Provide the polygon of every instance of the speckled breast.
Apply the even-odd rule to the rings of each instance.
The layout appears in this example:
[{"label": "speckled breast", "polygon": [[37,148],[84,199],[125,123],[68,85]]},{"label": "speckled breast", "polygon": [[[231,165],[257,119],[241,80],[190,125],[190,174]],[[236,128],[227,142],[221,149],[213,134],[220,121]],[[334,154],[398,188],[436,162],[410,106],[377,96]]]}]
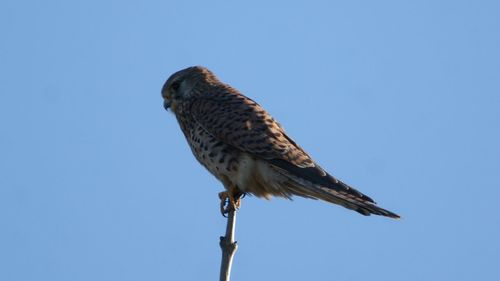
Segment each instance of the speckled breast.
[{"label": "speckled breast", "polygon": [[179,117],[178,120],[190,147],[197,160],[216,177],[223,182],[226,182],[230,177],[231,179],[238,170],[237,160],[239,156],[239,152],[230,146],[217,139],[211,135],[201,126],[197,124],[195,120],[188,120],[187,118]]}]

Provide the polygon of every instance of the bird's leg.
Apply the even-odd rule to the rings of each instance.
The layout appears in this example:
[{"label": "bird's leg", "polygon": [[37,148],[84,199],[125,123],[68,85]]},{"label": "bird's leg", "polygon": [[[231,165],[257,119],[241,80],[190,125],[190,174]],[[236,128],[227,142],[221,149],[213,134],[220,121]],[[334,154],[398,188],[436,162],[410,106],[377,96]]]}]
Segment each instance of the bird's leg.
[{"label": "bird's leg", "polygon": [[244,196],[243,197],[244,193],[241,193],[240,192],[236,193],[233,197],[234,205],[236,209],[236,210],[240,209],[241,205],[241,200]]},{"label": "bird's leg", "polygon": [[218,194],[221,201],[220,204],[221,214],[226,218],[226,214],[233,210],[237,210],[240,208],[241,204],[241,198],[244,193],[242,193],[234,189],[230,189],[230,190],[222,192]]}]

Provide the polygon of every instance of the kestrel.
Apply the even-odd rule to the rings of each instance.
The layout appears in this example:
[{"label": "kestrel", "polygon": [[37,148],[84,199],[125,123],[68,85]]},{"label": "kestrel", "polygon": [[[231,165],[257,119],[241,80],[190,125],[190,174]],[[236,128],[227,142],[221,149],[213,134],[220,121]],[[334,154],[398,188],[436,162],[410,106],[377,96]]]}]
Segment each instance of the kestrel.
[{"label": "kestrel", "polygon": [[196,159],[224,185],[226,191],[220,193],[221,200],[229,200],[229,208],[238,208],[241,195],[249,194],[268,199],[273,196],[288,198],[295,196],[317,199],[340,205],[367,216],[372,214],[396,218],[400,217],[396,214],[381,208],[369,197],[332,176],[323,169],[297,144],[287,135],[279,123],[257,103],[230,86],[222,82],[208,69],[200,66],[194,66],[179,71],[170,76],[162,88],[165,109],[171,109],[175,115],[180,126]]}]

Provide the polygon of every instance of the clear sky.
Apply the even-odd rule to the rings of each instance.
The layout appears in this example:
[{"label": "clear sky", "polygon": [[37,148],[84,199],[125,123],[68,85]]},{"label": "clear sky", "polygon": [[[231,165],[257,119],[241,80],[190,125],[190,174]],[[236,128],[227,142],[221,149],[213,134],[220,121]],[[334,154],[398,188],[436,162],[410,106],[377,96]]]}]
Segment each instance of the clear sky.
[{"label": "clear sky", "polygon": [[363,216],[337,206],[306,199],[266,201],[246,196],[239,213],[236,237],[240,246],[233,268],[233,280],[454,280],[500,280],[498,269],[500,258],[500,84],[500,4],[496,1],[266,1],[0,1],[0,281],[217,280],[220,260],[219,237],[224,231],[225,221],[220,214],[217,194],[223,187],[195,161],[172,114],[164,111],[159,89],[170,74],[191,65],[205,65],[223,79],[263,105],[326,170],[374,198],[381,206],[403,215],[402,220]]}]

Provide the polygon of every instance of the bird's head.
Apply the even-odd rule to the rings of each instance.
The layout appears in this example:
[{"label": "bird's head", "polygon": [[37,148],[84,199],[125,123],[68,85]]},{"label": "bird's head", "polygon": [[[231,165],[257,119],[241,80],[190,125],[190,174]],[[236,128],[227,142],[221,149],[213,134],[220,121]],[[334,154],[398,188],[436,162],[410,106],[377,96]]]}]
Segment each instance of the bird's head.
[{"label": "bird's head", "polygon": [[206,68],[201,66],[194,66],[179,71],[173,74],[168,78],[163,87],[161,92],[164,100],[164,106],[167,111],[170,108],[175,114],[177,111],[178,105],[184,101],[191,99],[202,93],[210,87],[214,85],[220,84],[220,82],[212,72]]}]

